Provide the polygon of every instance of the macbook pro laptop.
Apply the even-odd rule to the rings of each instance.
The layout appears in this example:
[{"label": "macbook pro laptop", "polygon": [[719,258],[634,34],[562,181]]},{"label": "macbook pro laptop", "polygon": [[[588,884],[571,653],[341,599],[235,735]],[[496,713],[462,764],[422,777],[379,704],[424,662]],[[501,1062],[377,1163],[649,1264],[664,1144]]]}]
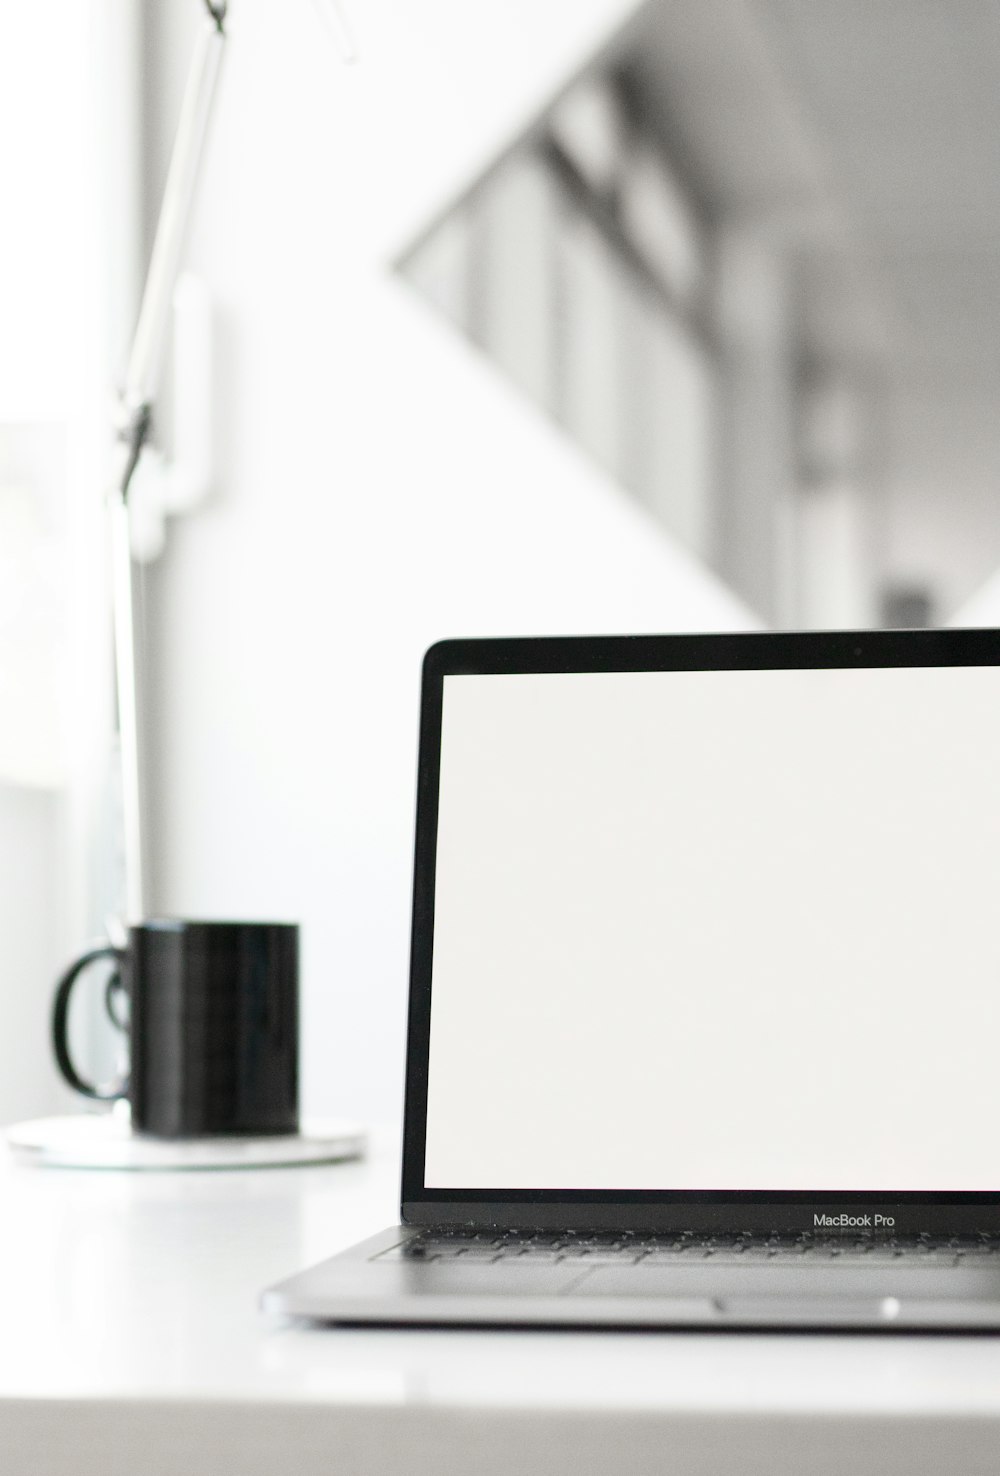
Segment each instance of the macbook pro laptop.
[{"label": "macbook pro laptop", "polygon": [[482,640],[440,643],[426,655],[422,694],[401,1223],[266,1292],[267,1309],[338,1323],[1000,1328],[1000,632],[952,631]]}]

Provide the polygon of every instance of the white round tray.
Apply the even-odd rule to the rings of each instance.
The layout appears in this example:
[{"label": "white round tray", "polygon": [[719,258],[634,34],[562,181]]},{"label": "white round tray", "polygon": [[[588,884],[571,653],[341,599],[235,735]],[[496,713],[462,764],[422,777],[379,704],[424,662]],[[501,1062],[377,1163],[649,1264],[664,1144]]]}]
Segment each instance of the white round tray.
[{"label": "white round tray", "polygon": [[127,1114],[117,1111],[56,1116],[16,1124],[4,1130],[8,1145],[18,1162],[47,1167],[136,1171],[160,1171],[242,1169],[327,1163],[362,1157],[366,1147],[366,1134],[356,1125],[338,1122],[307,1123],[300,1134],[262,1137],[240,1136],[178,1140],[158,1139],[133,1132]]}]

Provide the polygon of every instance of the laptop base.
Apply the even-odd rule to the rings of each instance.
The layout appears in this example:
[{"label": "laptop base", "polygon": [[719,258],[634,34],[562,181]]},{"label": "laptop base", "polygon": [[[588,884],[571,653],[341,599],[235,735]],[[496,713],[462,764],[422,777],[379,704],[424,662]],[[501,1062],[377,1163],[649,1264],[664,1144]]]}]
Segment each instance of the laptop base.
[{"label": "laptop base", "polygon": [[329,1323],[392,1325],[458,1325],[615,1328],[782,1328],[884,1331],[1000,1329],[1000,1268],[964,1264],[942,1268],[905,1256],[897,1266],[867,1266],[846,1261],[820,1267],[802,1264],[628,1266],[449,1262],[384,1259],[405,1243],[407,1232],[396,1226],[269,1289],[261,1299],[264,1311]]}]

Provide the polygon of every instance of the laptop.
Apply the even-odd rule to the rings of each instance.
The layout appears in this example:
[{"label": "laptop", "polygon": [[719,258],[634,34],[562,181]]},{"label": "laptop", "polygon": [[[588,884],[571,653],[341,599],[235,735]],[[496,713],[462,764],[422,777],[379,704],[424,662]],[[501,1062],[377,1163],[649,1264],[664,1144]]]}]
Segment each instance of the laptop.
[{"label": "laptop", "polygon": [[448,641],[429,650],[423,676],[400,1223],[265,1292],[266,1309],[336,1323],[651,1327],[1000,1328],[1000,633],[988,629]]}]

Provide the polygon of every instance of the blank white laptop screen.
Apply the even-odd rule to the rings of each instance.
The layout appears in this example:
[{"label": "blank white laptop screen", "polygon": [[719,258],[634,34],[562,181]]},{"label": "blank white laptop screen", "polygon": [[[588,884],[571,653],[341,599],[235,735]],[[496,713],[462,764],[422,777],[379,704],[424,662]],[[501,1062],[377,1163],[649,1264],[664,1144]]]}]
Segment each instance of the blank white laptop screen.
[{"label": "blank white laptop screen", "polygon": [[426,1188],[832,1191],[997,1191],[1000,1176],[1000,668],[974,667],[445,676],[443,696],[425,1169]]}]

